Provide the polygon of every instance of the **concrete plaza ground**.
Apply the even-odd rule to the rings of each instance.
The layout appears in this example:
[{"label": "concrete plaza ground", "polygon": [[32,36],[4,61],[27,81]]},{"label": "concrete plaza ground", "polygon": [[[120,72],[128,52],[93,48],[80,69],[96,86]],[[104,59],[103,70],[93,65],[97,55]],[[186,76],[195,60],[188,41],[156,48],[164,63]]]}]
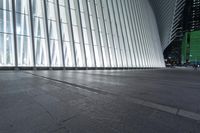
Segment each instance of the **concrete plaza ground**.
[{"label": "concrete plaza ground", "polygon": [[155,69],[149,70],[87,70],[47,71],[0,71],[0,133],[200,133],[200,71],[195,71],[191,69]]}]

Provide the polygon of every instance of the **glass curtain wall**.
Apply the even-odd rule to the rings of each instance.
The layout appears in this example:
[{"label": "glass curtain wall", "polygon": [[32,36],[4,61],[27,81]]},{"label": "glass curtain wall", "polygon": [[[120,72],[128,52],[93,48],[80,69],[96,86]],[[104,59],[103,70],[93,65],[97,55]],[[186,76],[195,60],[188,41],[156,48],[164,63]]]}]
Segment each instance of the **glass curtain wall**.
[{"label": "glass curtain wall", "polygon": [[111,61],[108,45],[108,39],[106,35],[106,27],[105,23],[104,19],[105,21],[105,17],[104,15],[102,2],[98,0],[95,0],[96,7],[98,20],[99,26],[99,30],[100,36],[103,55],[104,59],[104,63],[105,67],[111,67]]},{"label": "glass curtain wall", "polygon": [[0,66],[14,66],[15,64],[14,49],[13,32],[13,19],[12,14],[13,16],[12,5],[12,1],[10,0],[0,0]]},{"label": "glass curtain wall", "polygon": [[50,54],[50,58],[51,66],[54,67],[62,67],[63,65],[62,52],[61,47],[60,32],[58,19],[59,19],[58,15],[57,4],[57,0],[45,0],[46,12],[47,17],[48,33],[49,40]]},{"label": "glass curtain wall", "polygon": [[61,33],[63,43],[64,55],[65,66],[70,67],[75,67],[76,65],[75,60],[75,56],[73,40],[72,34],[69,33],[72,33],[71,25],[72,25],[70,16],[70,12],[69,5],[67,0],[59,0],[59,7],[60,17]]},{"label": "glass curtain wall", "polygon": [[94,51],[95,53],[96,67],[104,67],[104,61],[102,47],[100,36],[99,29],[99,23],[97,15],[96,6],[96,4],[94,0],[86,0],[88,1],[89,13],[90,20],[92,32],[93,40]]},{"label": "glass curtain wall", "polygon": [[82,28],[80,17],[79,10],[78,8],[80,7],[78,1],[76,0],[70,0],[70,9],[72,21],[72,26],[74,37],[75,52],[76,58],[76,63],[77,67],[82,67],[86,66],[85,50],[84,47]]},{"label": "glass curtain wall", "polygon": [[15,0],[15,11],[16,21],[15,19],[16,25],[16,41],[17,39],[16,45],[17,43],[18,66],[33,66],[33,50],[31,38],[31,33],[30,20],[31,22],[30,13],[29,0]]},{"label": "glass curtain wall", "polygon": [[87,0],[79,0],[80,10],[81,17],[82,23],[82,30],[84,39],[85,51],[87,63],[87,67],[96,67],[96,63],[94,49],[92,32],[91,28],[91,24],[89,15],[89,11],[87,3]]},{"label": "glass curtain wall", "polygon": [[118,55],[115,49],[115,45],[114,43],[115,41],[113,37],[113,31],[111,27],[112,26],[111,21],[111,14],[109,9],[108,6],[107,0],[101,0],[101,2],[103,13],[105,17],[104,18],[106,33],[106,35],[108,43],[108,47],[110,55],[111,67],[120,67],[120,63],[118,62],[117,61],[117,56],[121,56],[119,53]]},{"label": "glass curtain wall", "polygon": [[[130,1],[132,0],[0,0],[0,67],[72,67],[110,68],[155,67],[163,67],[164,65],[162,51],[159,51],[160,43],[158,34],[150,34],[149,29],[154,29],[154,32],[157,33],[157,28],[155,18],[151,8],[143,8],[150,6],[149,3],[139,0]],[[150,13],[148,17],[144,17],[144,13]],[[147,24],[147,19],[152,18],[148,22],[152,22]],[[155,43],[151,40],[156,37]],[[156,46],[158,50],[154,50]]]},{"label": "glass curtain wall", "polygon": [[49,65],[49,56],[47,40],[47,29],[45,27],[45,16],[44,5],[44,1],[42,0],[31,0],[32,8],[32,14],[33,30],[33,34],[34,42],[35,54],[34,52],[36,66],[38,66],[43,67],[41,66],[48,67]]}]

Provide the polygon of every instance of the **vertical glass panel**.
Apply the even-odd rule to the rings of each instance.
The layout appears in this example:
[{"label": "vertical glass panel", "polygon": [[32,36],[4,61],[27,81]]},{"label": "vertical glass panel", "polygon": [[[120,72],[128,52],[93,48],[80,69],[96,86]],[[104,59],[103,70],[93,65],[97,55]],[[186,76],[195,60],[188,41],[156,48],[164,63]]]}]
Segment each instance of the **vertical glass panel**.
[{"label": "vertical glass panel", "polygon": [[111,25],[112,31],[112,35],[114,43],[114,49],[116,53],[116,57],[118,65],[118,67],[123,67],[121,52],[121,48],[120,43],[121,43],[119,37],[118,31],[117,28],[120,24],[116,22],[116,15],[114,15],[118,12],[114,12],[114,9],[112,5],[112,1],[110,1],[112,0],[108,1],[108,5],[110,16]]},{"label": "vertical glass panel", "polygon": [[107,31],[108,44],[109,52],[110,52],[111,64],[112,67],[116,67],[117,66],[116,63],[116,58],[114,49],[113,44],[111,40],[112,40],[111,37],[112,39],[111,33],[110,35],[109,31]]},{"label": "vertical glass panel", "polygon": [[82,56],[81,45],[79,43],[75,43],[75,50],[77,58],[77,66],[79,67],[83,67],[83,61],[81,57]]},{"label": "vertical glass panel", "polygon": [[15,62],[14,57],[14,51],[13,34],[12,11],[12,4],[11,0],[0,0],[0,67],[3,66],[14,66]]},{"label": "vertical glass panel", "polygon": [[105,42],[106,40],[105,36],[105,32],[103,32],[103,28],[105,28],[104,25],[104,18],[103,18],[101,10],[102,10],[101,7],[102,9],[101,5],[101,1],[97,0],[95,0],[95,5],[97,17],[98,26],[99,30],[100,41],[101,43],[100,49],[102,50],[102,55],[100,56],[103,56],[103,60],[105,68],[106,67],[110,67],[109,59],[108,50],[107,46]]},{"label": "vertical glass panel", "polygon": [[7,10],[12,10],[12,0],[0,0],[0,9],[1,9],[4,10],[2,9]]},{"label": "vertical glass panel", "polygon": [[33,24],[34,37],[35,55],[36,66],[45,67],[49,66],[48,52],[48,48],[46,34],[45,23],[44,6],[43,0],[34,0],[30,1],[32,2]]},{"label": "vertical glass panel", "polygon": [[15,11],[18,13],[27,14],[28,16],[29,12],[29,4],[28,6],[29,1],[27,0],[15,0]]},{"label": "vertical glass panel", "polygon": [[73,51],[73,47],[72,43],[68,42],[64,42],[63,45],[64,43],[64,51],[65,65],[68,67],[74,67],[74,59],[73,54],[74,56]]},{"label": "vertical glass panel", "polygon": [[125,23],[126,25],[125,20],[124,16],[125,18],[124,12],[122,8],[122,6],[119,0],[115,2],[117,3],[115,4],[118,4],[119,22],[121,25],[122,36],[124,44],[125,55],[126,57],[126,62],[125,66],[127,67],[131,67],[132,65],[132,61],[131,57],[130,52],[129,42],[127,41],[129,41],[127,36],[127,32],[128,32]]},{"label": "vertical glass panel", "polygon": [[0,8],[0,32],[3,33],[1,32],[8,33],[13,33],[12,17],[12,12],[11,11],[1,10]]},{"label": "vertical glass panel", "polygon": [[91,45],[85,45],[86,53],[87,63],[88,67],[94,67],[93,61],[91,57],[92,57],[92,51],[91,53],[92,50]]},{"label": "vertical glass panel", "polygon": [[116,21],[117,25],[116,26],[116,31],[118,32],[118,36],[119,44],[121,55],[123,67],[127,67],[127,57],[126,57],[129,53],[130,52],[126,51],[125,46],[129,44],[127,43],[125,38],[124,37],[125,33],[124,35],[123,30],[126,27],[122,27],[122,23],[121,23],[120,19],[122,19],[119,13],[119,9],[117,5],[117,1],[113,1],[113,5],[111,1],[109,1],[109,8],[112,9],[113,9],[111,13],[111,14],[115,14],[115,20],[112,21]]},{"label": "vertical glass panel", "polygon": [[47,50],[48,51],[46,43],[46,39],[38,38],[35,37],[34,39],[35,45],[35,52],[36,66],[40,66],[41,67],[45,66],[49,66],[48,54]]},{"label": "vertical glass panel", "polygon": [[107,36],[108,42],[108,47],[110,55],[111,65],[111,67],[117,67],[117,63],[116,56],[117,56],[115,50],[114,45],[115,47],[114,42],[114,40],[112,34],[113,31],[112,30],[111,20],[110,15],[110,11],[108,7],[107,0],[101,0],[102,4],[103,12],[104,16],[106,35],[104,36]]},{"label": "vertical glass panel", "polygon": [[30,23],[30,16],[22,14],[16,13],[16,33],[19,35],[23,35],[30,36],[31,31],[29,30],[31,30]]},{"label": "vertical glass panel", "polygon": [[48,34],[50,41],[49,40],[50,46],[50,50],[51,64],[52,62],[51,66],[56,67],[61,67],[63,65],[62,62],[61,45],[60,41],[61,41],[59,38],[58,19],[57,8],[56,4],[56,0],[48,0],[47,3],[47,11],[48,27]]},{"label": "vertical glass panel", "polygon": [[14,49],[13,40],[13,36],[12,34],[0,33],[0,66],[14,66]]},{"label": "vertical glass panel", "polygon": [[64,56],[65,66],[68,67],[74,67],[75,65],[75,63],[74,58],[75,60],[74,54],[72,40],[70,37],[71,31],[70,32],[71,26],[70,28],[69,8],[68,10],[69,5],[66,5],[69,3],[65,0],[59,0],[59,4],[60,16],[61,28],[62,37],[64,52]]},{"label": "vertical glass panel", "polygon": [[130,42],[130,47],[132,59],[133,65],[133,67],[136,67],[137,66],[137,62],[135,57],[135,53],[134,48],[135,50],[134,45],[135,45],[134,38],[135,37],[132,37],[133,30],[132,26],[131,17],[133,16],[130,16],[131,12],[129,11],[129,7],[128,0],[124,0],[126,1],[122,4],[124,4],[124,9],[127,15],[125,16],[127,20],[126,22],[127,22],[129,29],[128,27],[129,33],[128,34]]},{"label": "vertical glass panel", "polygon": [[96,10],[95,7],[96,9],[95,1],[88,0],[88,4],[89,10],[90,20],[92,32],[93,40],[94,49],[96,62],[96,66],[99,67],[103,67],[103,63],[104,63],[102,59],[103,54],[101,50],[101,46],[100,42],[101,44],[100,36],[98,32],[99,32],[98,26],[98,22],[96,14]]},{"label": "vertical glass panel", "polygon": [[92,43],[92,37],[90,33],[90,24],[89,26],[90,22],[89,21],[88,10],[86,10],[87,8],[87,1],[85,0],[79,0],[80,6],[81,17],[82,23],[83,33],[85,48],[86,52],[84,53],[86,53],[87,63],[87,67],[95,67],[94,59],[94,55]]},{"label": "vertical glass panel", "polygon": [[33,59],[32,55],[33,55],[32,51],[33,51],[32,47],[32,43],[30,38],[31,34],[30,16],[29,11],[29,1],[27,0],[15,0],[16,16],[16,27],[17,41],[17,45],[18,61],[18,65],[21,66],[33,66]]},{"label": "vertical glass panel", "polygon": [[[72,23],[73,32],[75,45],[75,50],[77,65],[79,67],[85,67],[85,63],[84,59],[85,61],[84,57],[85,59],[84,52],[84,46],[82,46],[83,42],[81,44],[81,32],[80,34],[81,30],[80,21],[79,19],[81,18],[77,18],[79,17],[78,13],[79,13],[77,8],[78,8],[76,3],[75,5],[75,0],[70,0],[70,3]],[[79,23],[78,21],[79,20]]]},{"label": "vertical glass panel", "polygon": [[18,56],[18,62],[19,66],[31,66],[33,65],[32,52],[31,41],[30,37],[25,36],[21,35],[17,35],[17,40],[18,48],[17,46]]}]

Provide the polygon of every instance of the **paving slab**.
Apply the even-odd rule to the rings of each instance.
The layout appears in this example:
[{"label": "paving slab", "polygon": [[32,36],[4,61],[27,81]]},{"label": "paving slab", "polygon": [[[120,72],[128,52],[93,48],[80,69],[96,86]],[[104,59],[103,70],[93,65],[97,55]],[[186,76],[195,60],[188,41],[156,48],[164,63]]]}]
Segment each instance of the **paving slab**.
[{"label": "paving slab", "polygon": [[200,123],[199,119],[200,109],[200,81],[199,76],[200,72],[184,69],[156,69],[152,70],[112,70],[64,71],[0,71],[0,132],[3,133],[148,133],[200,133]]}]

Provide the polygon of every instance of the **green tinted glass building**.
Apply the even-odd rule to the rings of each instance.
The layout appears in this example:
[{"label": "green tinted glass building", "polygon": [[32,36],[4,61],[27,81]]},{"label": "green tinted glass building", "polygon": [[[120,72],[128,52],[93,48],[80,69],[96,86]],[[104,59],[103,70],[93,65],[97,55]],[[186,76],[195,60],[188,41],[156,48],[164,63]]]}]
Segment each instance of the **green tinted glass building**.
[{"label": "green tinted glass building", "polygon": [[182,64],[188,63],[193,64],[200,64],[200,31],[191,31],[193,32],[189,32],[185,33],[185,34],[182,44]]}]

